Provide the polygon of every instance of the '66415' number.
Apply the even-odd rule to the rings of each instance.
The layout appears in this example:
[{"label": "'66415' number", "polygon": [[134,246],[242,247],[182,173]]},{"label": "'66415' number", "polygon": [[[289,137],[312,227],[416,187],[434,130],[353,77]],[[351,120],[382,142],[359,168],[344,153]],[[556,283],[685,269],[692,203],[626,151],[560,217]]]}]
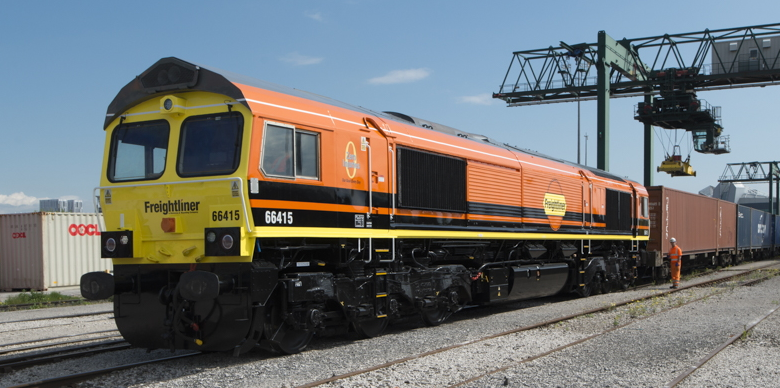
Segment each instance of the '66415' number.
[{"label": "'66415' number", "polygon": [[240,214],[239,210],[227,210],[225,211],[212,211],[212,221],[240,221]]},{"label": "'66415' number", "polygon": [[274,224],[293,225],[293,211],[265,211],[265,224]]}]

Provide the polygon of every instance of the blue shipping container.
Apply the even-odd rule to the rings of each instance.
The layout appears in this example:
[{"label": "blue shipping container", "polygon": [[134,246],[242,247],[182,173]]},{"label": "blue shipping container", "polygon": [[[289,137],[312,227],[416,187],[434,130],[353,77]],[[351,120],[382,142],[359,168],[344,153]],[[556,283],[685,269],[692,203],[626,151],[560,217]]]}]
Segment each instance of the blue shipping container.
[{"label": "blue shipping container", "polygon": [[744,248],[749,249],[751,245],[751,209],[741,205],[737,205],[737,247],[741,249]]},{"label": "blue shipping container", "polygon": [[773,243],[775,247],[780,247],[780,216],[776,215],[773,216],[774,222],[774,228],[773,232],[774,238]]},{"label": "blue shipping container", "polygon": [[772,244],[772,229],[773,227],[771,214],[757,209],[751,209],[751,248],[771,248]]}]

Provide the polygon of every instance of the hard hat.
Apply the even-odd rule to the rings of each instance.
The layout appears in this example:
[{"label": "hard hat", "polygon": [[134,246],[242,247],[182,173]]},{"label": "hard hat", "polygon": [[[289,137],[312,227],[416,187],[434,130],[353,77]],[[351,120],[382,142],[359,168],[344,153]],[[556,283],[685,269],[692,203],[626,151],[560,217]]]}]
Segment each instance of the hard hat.
[{"label": "hard hat", "polygon": [[675,243],[676,241],[676,239],[672,237],[670,240],[671,243]]}]

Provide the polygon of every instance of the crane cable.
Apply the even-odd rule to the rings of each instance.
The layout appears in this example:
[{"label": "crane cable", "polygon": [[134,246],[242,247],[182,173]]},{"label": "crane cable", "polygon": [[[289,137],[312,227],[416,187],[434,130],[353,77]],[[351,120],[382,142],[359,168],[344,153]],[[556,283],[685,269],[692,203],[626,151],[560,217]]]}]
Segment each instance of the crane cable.
[{"label": "crane cable", "polygon": [[[686,136],[683,136],[678,142],[678,137],[677,137],[679,129],[674,129],[675,138],[673,142],[671,136],[667,131],[663,130],[662,131],[667,139],[668,143],[672,145],[672,151],[673,153],[674,146],[678,146]],[[659,135],[656,126],[653,126],[653,129],[656,134],[661,140],[661,144],[664,150],[665,156],[667,159],[671,156],[669,149],[668,150],[665,144],[667,143],[663,141],[663,136]],[[688,153],[687,158],[689,159],[692,152],[692,140],[688,144]],[[686,129],[686,135],[688,132]]]}]

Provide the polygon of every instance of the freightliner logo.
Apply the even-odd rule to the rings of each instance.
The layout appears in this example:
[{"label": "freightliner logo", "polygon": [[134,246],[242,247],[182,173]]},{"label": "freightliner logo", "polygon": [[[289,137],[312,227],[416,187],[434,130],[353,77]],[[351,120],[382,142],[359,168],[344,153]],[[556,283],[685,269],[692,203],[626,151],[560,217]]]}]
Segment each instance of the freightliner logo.
[{"label": "freightliner logo", "polygon": [[199,201],[194,202],[181,200],[169,200],[166,202],[160,201],[156,203],[146,201],[144,204],[145,208],[145,213],[162,213],[163,215],[187,213],[199,213]]}]

